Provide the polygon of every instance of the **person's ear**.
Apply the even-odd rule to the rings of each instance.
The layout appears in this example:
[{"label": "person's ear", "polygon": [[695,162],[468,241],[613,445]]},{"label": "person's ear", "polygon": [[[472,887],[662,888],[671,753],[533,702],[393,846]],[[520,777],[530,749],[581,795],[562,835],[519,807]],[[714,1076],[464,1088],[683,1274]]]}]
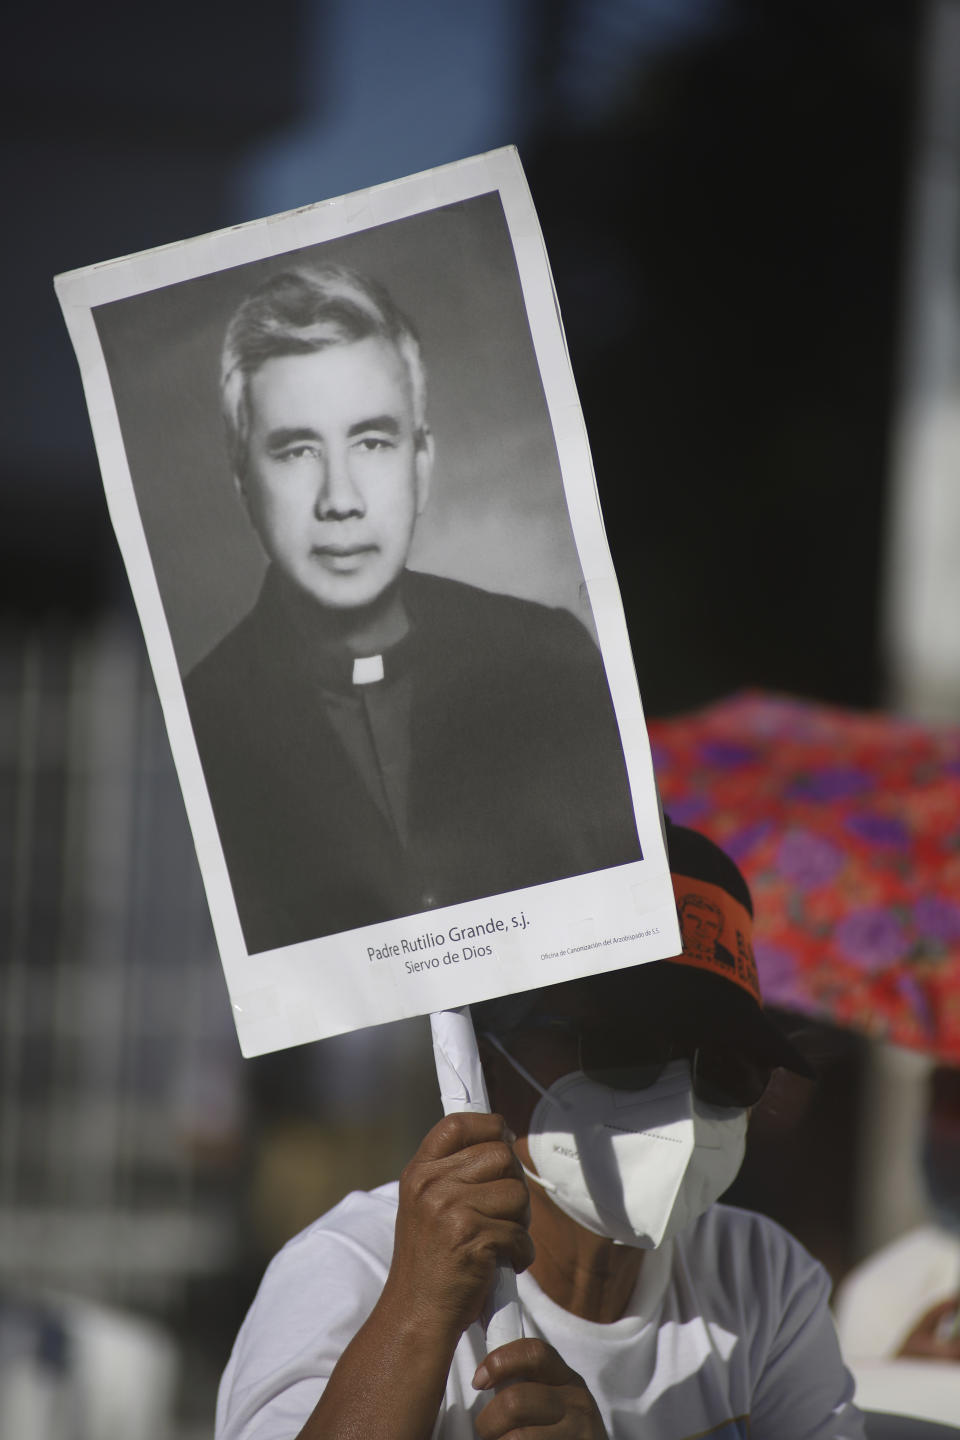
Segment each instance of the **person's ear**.
[{"label": "person's ear", "polygon": [[418,431],[415,437],[415,453],[414,457],[416,488],[416,512],[418,516],[423,512],[429,499],[435,455],[434,438],[430,429],[425,424]]}]

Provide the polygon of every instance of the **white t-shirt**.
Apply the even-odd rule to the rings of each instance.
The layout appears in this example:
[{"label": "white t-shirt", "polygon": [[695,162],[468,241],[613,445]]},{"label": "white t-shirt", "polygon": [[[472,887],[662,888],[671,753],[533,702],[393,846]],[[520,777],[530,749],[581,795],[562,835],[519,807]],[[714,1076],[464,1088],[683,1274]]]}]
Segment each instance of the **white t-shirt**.
[{"label": "white t-shirt", "polygon": [[[835,1307],[837,1328],[843,1352],[849,1361],[873,1361],[893,1358],[917,1324],[934,1305],[960,1295],[960,1239],[939,1226],[925,1225],[905,1233],[864,1260],[845,1277],[836,1294]],[[960,1384],[960,1366],[956,1366],[957,1376]]]},{"label": "white t-shirt", "polygon": [[904,1414],[936,1422],[960,1425],[960,1364],[930,1359],[900,1358],[898,1352],[910,1333],[933,1306],[960,1295],[960,1238],[936,1225],[927,1225],[908,1232],[867,1258],[844,1279],[835,1300],[837,1326],[843,1355],[855,1378],[859,1402],[873,1410]]},{"label": "white t-shirt", "polygon": [[[625,1315],[609,1325],[585,1321],[557,1306],[526,1273],[518,1281],[527,1333],[545,1338],[583,1378],[600,1408],[611,1440],[791,1440],[863,1440],[862,1418],[852,1404],[853,1385],[842,1363],[828,1305],[829,1282],[824,1271],[794,1239],[768,1218],[717,1204],[686,1231],[645,1256],[638,1285]],[[221,1382],[217,1410],[216,1440],[293,1440],[314,1407],[342,1351],[376,1304],[389,1268],[398,1200],[396,1182],[368,1193],[355,1192],[285,1246],[270,1264],[236,1341]],[[474,1440],[473,1418],[490,1397],[472,1389],[471,1378],[484,1353],[483,1331],[471,1325],[456,1348],[434,1440]]]}]

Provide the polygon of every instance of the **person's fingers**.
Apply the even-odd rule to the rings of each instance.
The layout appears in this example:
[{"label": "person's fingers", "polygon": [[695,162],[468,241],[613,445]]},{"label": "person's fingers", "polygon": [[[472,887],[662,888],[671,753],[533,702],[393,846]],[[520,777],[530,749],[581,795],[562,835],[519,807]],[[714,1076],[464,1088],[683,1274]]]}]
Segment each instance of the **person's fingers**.
[{"label": "person's fingers", "polygon": [[535,1251],[528,1229],[530,1220],[529,1195],[521,1166],[509,1145],[512,1138],[500,1116],[461,1113],[447,1117],[432,1129],[401,1175],[397,1225],[389,1279],[392,1291],[412,1297],[410,1303],[464,1327],[478,1316],[498,1264],[522,1272],[533,1262]]},{"label": "person's fingers", "polygon": [[923,1315],[905,1339],[897,1354],[902,1357],[960,1361],[960,1310],[956,1296],[933,1306]]},{"label": "person's fingers", "polygon": [[535,1257],[535,1246],[526,1225],[507,1222],[500,1222],[493,1237],[493,1248],[497,1263],[508,1265],[517,1273],[521,1273],[530,1267]]},{"label": "person's fingers", "polygon": [[474,1387],[478,1389],[496,1388],[514,1380],[534,1381],[549,1386],[583,1384],[582,1378],[570,1368],[555,1349],[542,1340],[529,1337],[508,1343],[489,1353],[478,1368],[473,1381]]},{"label": "person's fingers", "polygon": [[497,1216],[529,1222],[529,1196],[522,1168],[509,1146],[503,1141],[480,1143],[435,1161],[412,1160],[405,1168],[400,1179],[400,1200],[404,1211],[412,1209],[429,1217],[436,1224],[453,1208],[465,1205],[483,1216]]},{"label": "person's fingers", "polygon": [[582,1377],[570,1368],[555,1349],[541,1340],[528,1338],[509,1343],[490,1353],[477,1369],[473,1381],[474,1387],[480,1390],[496,1389],[497,1393],[476,1419],[476,1432],[480,1440],[545,1440],[548,1434],[552,1440],[605,1440],[606,1432],[597,1406]]},{"label": "person's fingers", "polygon": [[477,1143],[439,1160],[429,1163],[429,1168],[438,1175],[449,1173],[472,1183],[511,1177],[525,1183],[521,1164],[509,1144],[504,1140]]},{"label": "person's fingers", "polygon": [[514,1221],[486,1217],[479,1225],[474,1217],[454,1216],[444,1233],[444,1239],[451,1252],[459,1257],[458,1263],[477,1274],[489,1271],[498,1264],[508,1265],[519,1273],[529,1267],[535,1256],[534,1244],[525,1225]]},{"label": "person's fingers", "polygon": [[499,1179],[490,1183],[472,1186],[466,1193],[465,1200],[471,1210],[483,1217],[510,1219],[525,1224],[530,1222],[529,1193],[525,1183],[518,1179]]},{"label": "person's fingers", "polygon": [[507,1435],[526,1432],[526,1427],[556,1426],[570,1414],[562,1392],[548,1385],[526,1382],[514,1385],[494,1397],[475,1420],[475,1429],[479,1440],[498,1440]]},{"label": "person's fingers", "polygon": [[496,1158],[485,1157],[482,1163],[465,1175],[458,1169],[438,1171],[434,1165],[409,1166],[402,1175],[400,1185],[400,1202],[405,1213],[414,1210],[430,1224],[442,1224],[453,1211],[462,1212],[464,1221],[470,1213],[482,1217],[499,1217],[529,1223],[529,1193],[524,1178],[509,1172]]},{"label": "person's fingers", "polygon": [[514,1138],[502,1117],[495,1114],[481,1114],[469,1112],[457,1112],[446,1116],[434,1125],[424,1138],[413,1158],[414,1162],[438,1160],[471,1146],[496,1141],[512,1142]]}]

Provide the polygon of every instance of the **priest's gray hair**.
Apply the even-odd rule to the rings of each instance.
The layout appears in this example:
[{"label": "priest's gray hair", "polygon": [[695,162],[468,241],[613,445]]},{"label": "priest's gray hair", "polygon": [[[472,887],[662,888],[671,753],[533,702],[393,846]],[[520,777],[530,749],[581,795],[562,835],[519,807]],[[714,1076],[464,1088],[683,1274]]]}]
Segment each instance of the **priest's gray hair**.
[{"label": "priest's gray hair", "polygon": [[425,433],[426,379],[419,337],[411,321],[396,305],[386,288],[373,278],[345,266],[332,264],[318,267],[297,267],[274,274],[243,299],[228,323],[221,354],[220,392],[228,446],[234,473],[242,480],[246,465],[250,426],[248,383],[251,376],[270,358],[309,353],[379,335],[394,345],[405,368],[410,383],[416,443],[422,444]]}]

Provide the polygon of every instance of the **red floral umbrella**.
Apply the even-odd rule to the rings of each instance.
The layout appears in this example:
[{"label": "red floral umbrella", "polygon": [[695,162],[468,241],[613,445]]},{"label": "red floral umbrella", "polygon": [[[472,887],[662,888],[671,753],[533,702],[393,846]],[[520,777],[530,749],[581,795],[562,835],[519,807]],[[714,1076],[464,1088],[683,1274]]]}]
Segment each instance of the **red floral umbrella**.
[{"label": "red floral umbrella", "polygon": [[715,704],[695,714],[649,723],[655,768],[665,808],[674,820],[701,829],[735,857],[752,889],[756,911],[755,945],[762,986],[768,1003],[824,1017],[960,1066],[960,728],[932,728],[878,713],[856,713],[789,698],[748,692]]}]

